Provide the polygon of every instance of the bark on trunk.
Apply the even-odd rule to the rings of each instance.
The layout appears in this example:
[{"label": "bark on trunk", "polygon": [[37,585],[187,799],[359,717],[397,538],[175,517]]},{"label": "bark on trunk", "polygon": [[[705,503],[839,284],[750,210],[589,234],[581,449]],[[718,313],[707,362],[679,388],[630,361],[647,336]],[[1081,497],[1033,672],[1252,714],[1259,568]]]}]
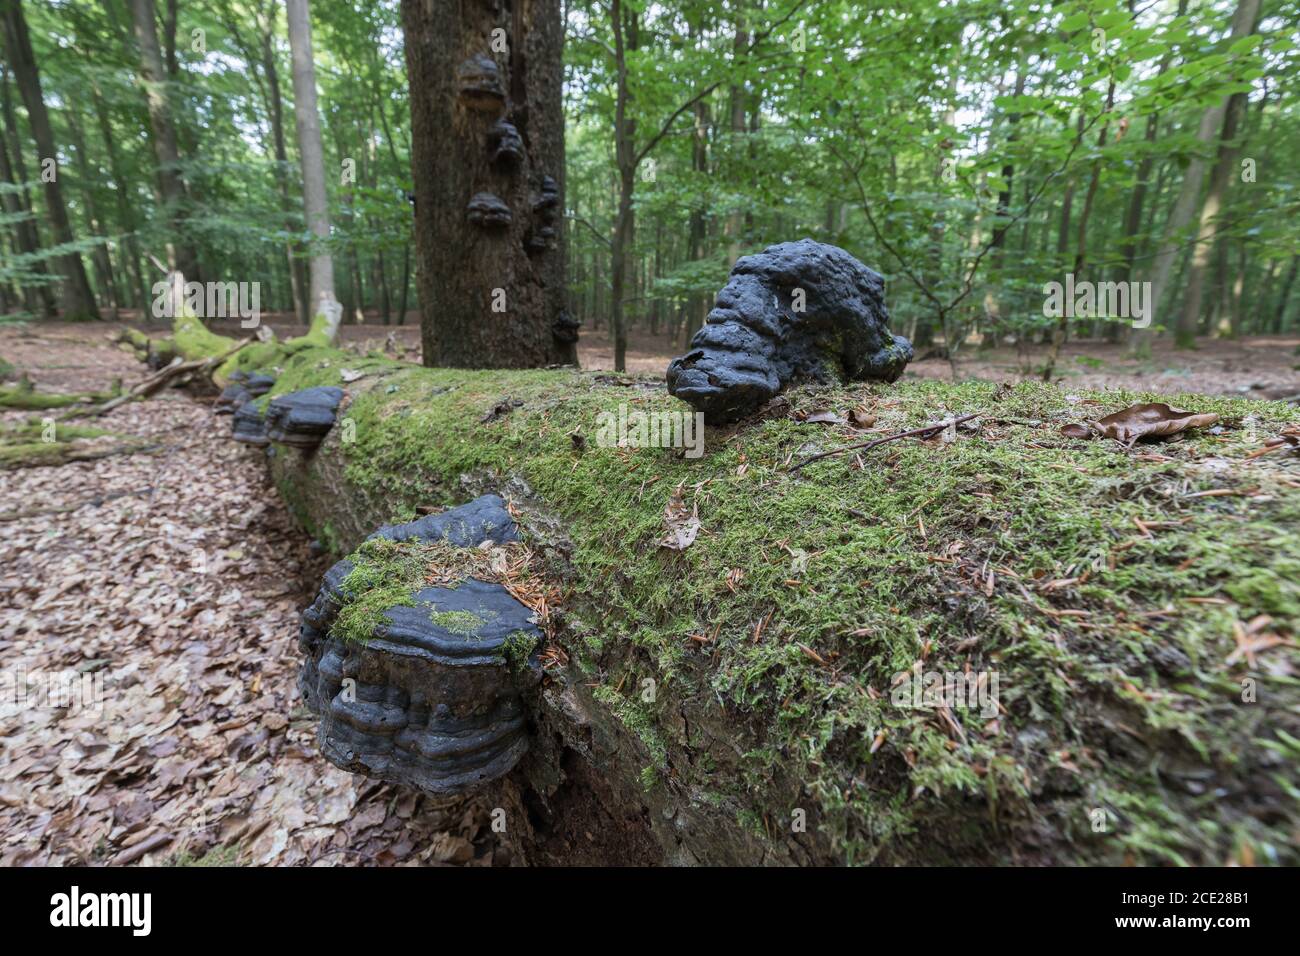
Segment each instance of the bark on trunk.
[{"label": "bark on trunk", "polygon": [[295,101],[295,114],[302,170],[305,217],[308,228],[317,239],[310,258],[310,285],[309,306],[314,315],[335,299],[332,255],[329,248],[330,226],[326,194],[323,152],[314,72],[310,15],[307,0],[286,0],[286,9],[293,66],[292,70]]},{"label": "bark on trunk", "polygon": [[140,82],[145,90],[158,168],[159,187],[171,226],[171,235],[167,244],[169,267],[196,281],[199,277],[197,255],[192,245],[185,238],[190,231],[184,221],[185,185],[179,166],[179,151],[172,109],[167,93],[168,78],[155,28],[156,10],[154,0],[131,0],[135,36],[139,47],[141,66]]},{"label": "bark on trunk", "polygon": [[576,362],[576,334],[566,311],[565,250],[558,226],[564,207],[564,158],[561,61],[562,27],[558,0],[514,0],[512,4],[463,6],[448,0],[402,0],[412,118],[412,174],[415,190],[416,277],[422,322],[423,360],[428,365],[471,367],[531,367]]},{"label": "bark on trunk", "polygon": [[[56,144],[43,98],[38,70],[20,0],[3,0],[2,12],[6,55],[14,72],[17,84],[27,110],[33,138],[39,151],[38,160],[42,163],[57,156]],[[72,253],[59,258],[59,267],[65,278],[62,290],[62,305],[65,318],[99,318],[90,284],[80,255]],[[57,171],[54,176],[43,176],[46,201],[55,242],[60,245],[75,242]]]}]

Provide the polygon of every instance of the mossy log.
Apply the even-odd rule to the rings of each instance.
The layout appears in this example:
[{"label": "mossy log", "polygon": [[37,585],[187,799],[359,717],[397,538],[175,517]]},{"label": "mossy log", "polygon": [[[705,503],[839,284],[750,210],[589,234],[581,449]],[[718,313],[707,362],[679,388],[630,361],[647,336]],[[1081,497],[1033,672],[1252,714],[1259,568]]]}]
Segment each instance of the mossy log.
[{"label": "mossy log", "polygon": [[[1297,863],[1300,726],[1295,636],[1300,617],[1300,471],[1293,456],[1245,456],[1300,415],[1284,404],[1178,395],[1181,407],[1220,413],[1221,427],[1155,446],[1068,440],[1059,425],[1154,397],[1116,391],[1080,398],[1048,385],[926,382],[795,389],[762,417],[704,431],[703,455],[657,447],[617,447],[624,425],[635,443],[643,415],[690,411],[657,381],[564,370],[519,372],[425,369],[308,345],[273,355],[274,396],[324,384],[345,389],[337,423],[316,450],[270,446],[272,478],[296,519],[340,558],[378,528],[494,491],[511,503],[545,606],[544,680],[528,699],[529,752],[485,797],[506,812],[507,834],[529,862],[780,863]],[[904,440],[790,469],[806,456],[968,412],[981,417],[928,440]],[[860,410],[843,424],[814,412]],[[684,549],[681,523],[696,521],[699,531]]]},{"label": "mossy log", "polygon": [[0,408],[32,410],[44,410],[67,407],[72,405],[105,402],[122,394],[121,383],[116,383],[114,389],[105,393],[57,393],[36,391],[30,380],[23,378],[14,386],[0,387]]}]

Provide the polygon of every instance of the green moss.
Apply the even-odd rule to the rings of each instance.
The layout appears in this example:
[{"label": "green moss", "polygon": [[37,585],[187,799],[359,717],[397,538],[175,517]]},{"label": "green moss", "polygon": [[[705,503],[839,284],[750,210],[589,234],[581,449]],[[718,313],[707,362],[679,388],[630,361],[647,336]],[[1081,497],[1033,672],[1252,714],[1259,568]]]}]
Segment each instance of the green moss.
[{"label": "green moss", "polygon": [[451,633],[463,636],[475,634],[481,629],[485,622],[483,618],[471,612],[460,610],[456,611],[441,612],[435,611],[430,614],[430,620],[436,625]]},{"label": "green moss", "polygon": [[229,867],[238,866],[241,848],[237,843],[229,846],[220,846],[214,847],[206,852],[201,856],[195,856],[188,850],[176,854],[169,860],[167,865],[181,867]]},{"label": "green moss", "polygon": [[38,418],[31,418],[18,425],[7,427],[0,431],[0,444],[7,445],[24,444],[37,440],[44,442],[46,434],[52,434],[54,442],[68,442],[80,439],[90,439],[113,434],[110,431],[96,427],[60,422],[52,422],[53,432],[48,431],[45,421]]},{"label": "green moss", "polygon": [[600,702],[610,708],[615,715],[643,744],[654,762],[654,767],[666,769],[668,752],[664,737],[652,713],[642,705],[624,696],[615,687],[603,686],[595,689],[593,696]]},{"label": "green moss", "polygon": [[521,672],[527,668],[529,659],[537,648],[540,641],[539,637],[535,634],[522,631],[516,631],[506,636],[503,646],[503,653],[505,658],[517,672]]},{"label": "green moss", "polygon": [[0,388],[0,407],[34,410],[41,410],[61,408],[76,404],[106,401],[120,394],[120,390],[104,393],[62,393],[36,392],[29,381],[23,380],[18,385]]},{"label": "green moss", "polygon": [[342,583],[342,589],[348,600],[341,610],[330,632],[347,640],[363,643],[368,641],[376,628],[386,620],[385,612],[397,606],[414,606],[413,594],[423,587],[428,570],[427,558],[421,550],[382,539],[365,542],[350,556],[355,566]]},{"label": "green moss", "polygon": [[[794,410],[872,406],[880,436],[965,411],[983,411],[983,427],[949,441],[902,442],[818,462],[791,474],[794,460],[864,438],[853,430],[781,419],[706,433],[704,457],[690,460],[665,449],[599,448],[593,440],[600,412],[685,410],[658,387],[618,387],[574,370],[481,372],[376,364],[346,410],[357,439],[343,446],[348,481],[392,508],[463,500],[462,474],[520,476],[563,521],[574,547],[552,570],[565,581],[575,624],[558,638],[596,697],[646,747],[657,770],[739,802],[747,819],[788,819],[777,782],[787,781],[844,860],[854,862],[1224,862],[1250,846],[1259,859],[1295,860],[1297,769],[1265,745],[1284,733],[1300,738],[1294,644],[1270,645],[1253,664],[1235,652],[1237,629],[1264,613],[1266,630],[1293,642],[1300,619],[1300,468],[1281,455],[1245,460],[1261,439],[1241,425],[1248,415],[1262,437],[1300,419],[1297,409],[1275,403],[1116,391],[1080,396],[1101,404],[1073,403],[1054,386],[920,381],[792,391]],[[1115,442],[1066,440],[1058,426],[1152,399],[1223,416],[1223,433],[1193,432],[1177,441],[1125,450]],[[919,662],[925,671],[997,673],[999,716],[953,707],[949,724],[934,709],[896,705],[890,693],[896,676]],[[648,674],[672,700],[715,702],[744,739],[738,758],[708,764],[660,718],[671,708],[626,696]],[[324,348],[295,354],[276,390],[339,382],[339,370],[366,361]],[[678,487],[703,524],[695,544],[681,553],[657,547],[668,497]],[[495,422],[481,419],[504,395],[524,403]],[[1100,806],[1114,817],[1106,832],[1093,831],[1090,812]],[[1242,704],[1242,678],[1260,683],[1258,703]],[[1227,487],[1241,496],[1189,496]]]}]

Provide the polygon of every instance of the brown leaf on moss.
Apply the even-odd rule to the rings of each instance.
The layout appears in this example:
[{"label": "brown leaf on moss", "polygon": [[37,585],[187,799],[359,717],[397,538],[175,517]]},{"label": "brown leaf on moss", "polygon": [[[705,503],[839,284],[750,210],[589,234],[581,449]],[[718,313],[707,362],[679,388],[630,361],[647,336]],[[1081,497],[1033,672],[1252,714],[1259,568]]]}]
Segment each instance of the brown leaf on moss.
[{"label": "brown leaf on moss", "polygon": [[855,408],[849,411],[848,416],[849,423],[855,428],[862,429],[867,429],[872,427],[876,424],[877,416],[864,408]]},{"label": "brown leaf on moss", "polygon": [[1204,427],[1219,421],[1219,416],[1214,413],[1197,413],[1176,409],[1164,403],[1144,403],[1135,405],[1097,420],[1091,426],[1074,424],[1064,426],[1060,431],[1064,436],[1075,438],[1083,438],[1093,433],[1131,445],[1140,438],[1172,435],[1190,428]]},{"label": "brown leaf on moss", "polygon": [[806,415],[802,420],[806,423],[844,424],[846,419],[831,409],[818,409]]},{"label": "brown leaf on moss", "polygon": [[684,550],[693,544],[700,528],[700,522],[695,508],[688,508],[684,500],[681,486],[672,493],[664,512],[664,521],[669,533],[659,542],[660,546],[675,550]]},{"label": "brown leaf on moss", "polygon": [[1173,408],[1165,403],[1147,403],[1133,406],[1098,420],[1095,426],[1102,435],[1130,444],[1142,437],[1171,435],[1189,428],[1205,427],[1219,421],[1219,416],[1214,413],[1200,414]]}]

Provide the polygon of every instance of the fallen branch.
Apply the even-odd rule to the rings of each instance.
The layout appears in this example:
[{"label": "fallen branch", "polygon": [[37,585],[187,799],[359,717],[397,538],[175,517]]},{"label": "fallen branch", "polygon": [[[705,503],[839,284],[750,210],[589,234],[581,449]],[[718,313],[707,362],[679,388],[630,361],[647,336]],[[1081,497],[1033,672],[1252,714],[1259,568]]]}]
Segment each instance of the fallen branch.
[{"label": "fallen branch", "polygon": [[127,392],[95,407],[70,413],[61,417],[65,419],[86,416],[100,416],[127,402],[152,395],[177,376],[189,372],[206,372],[219,366],[256,339],[250,336],[245,338],[223,353],[214,357],[184,361],[178,356],[166,366],[134,386]]},{"label": "fallen branch", "polygon": [[849,445],[841,448],[811,456],[788,469],[789,474],[796,472],[812,462],[846,453],[850,451],[865,451],[886,443],[910,437],[928,437],[933,434],[978,417],[981,413],[971,413],[959,417],[935,423],[915,429],[894,434],[871,441]]},{"label": "fallen branch", "polygon": [[132,442],[98,448],[59,442],[55,443],[35,443],[23,445],[0,447],[0,470],[10,470],[28,467],[52,467],[79,461],[92,461],[123,454],[150,453],[164,448],[163,444],[148,442]]}]

